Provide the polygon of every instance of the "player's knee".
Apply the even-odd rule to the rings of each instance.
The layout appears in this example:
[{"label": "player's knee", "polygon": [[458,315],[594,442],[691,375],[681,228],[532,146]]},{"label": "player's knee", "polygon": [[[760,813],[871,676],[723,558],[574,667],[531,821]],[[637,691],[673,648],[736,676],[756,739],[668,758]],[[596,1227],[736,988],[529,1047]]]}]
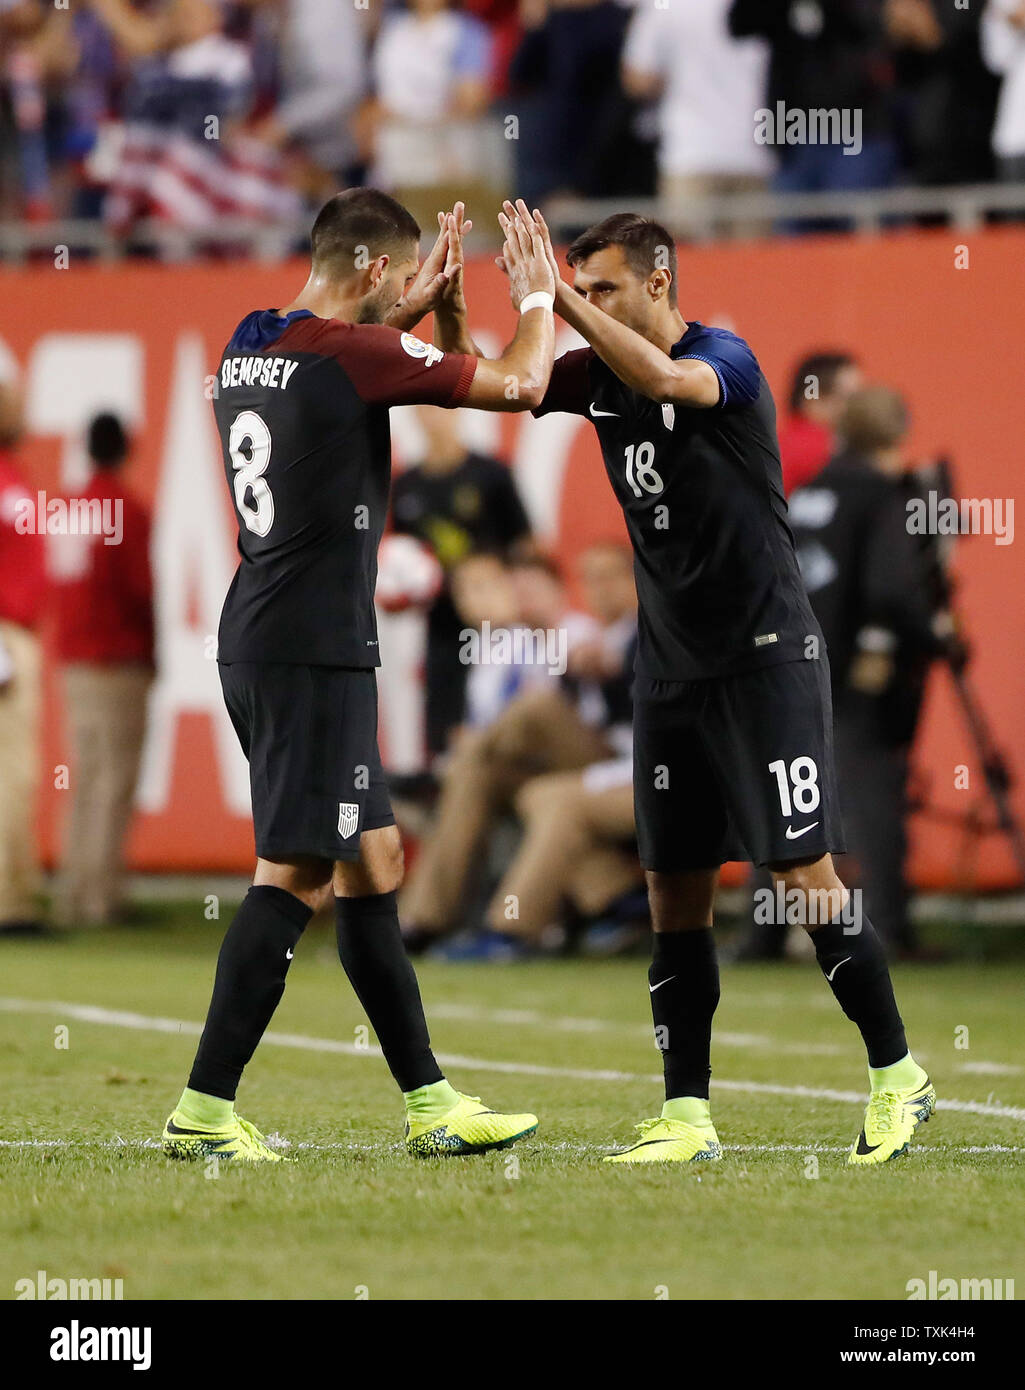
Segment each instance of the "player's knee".
[{"label": "player's knee", "polygon": [[403,884],[405,873],[405,859],[403,843],[397,827],[391,826],[376,846],[371,866],[375,891],[380,893],[396,891]]},{"label": "player's knee", "polygon": [[836,876],[831,857],[828,853],[812,860],[774,864],[768,865],[774,877],[781,879],[787,889],[797,889],[805,892],[817,889],[830,889],[840,887],[840,881]]},{"label": "player's knee", "polygon": [[333,887],[330,879],[318,888],[312,890],[302,898],[315,914],[333,905]]},{"label": "player's knee", "polygon": [[259,859],[254,880],[254,886],[272,886],[280,888],[297,898],[314,912],[320,910],[330,898],[331,890],[332,867],[330,861],[313,859],[290,862]]},{"label": "player's knee", "polygon": [[718,870],[676,873],[647,870],[646,876],[653,929],[670,931],[699,928],[711,925],[715,894],[718,878]]},{"label": "player's knee", "polygon": [[386,873],[391,885],[386,891],[394,891],[401,887],[405,877],[405,861],[404,848],[401,840],[397,835],[394,845],[389,853]]}]

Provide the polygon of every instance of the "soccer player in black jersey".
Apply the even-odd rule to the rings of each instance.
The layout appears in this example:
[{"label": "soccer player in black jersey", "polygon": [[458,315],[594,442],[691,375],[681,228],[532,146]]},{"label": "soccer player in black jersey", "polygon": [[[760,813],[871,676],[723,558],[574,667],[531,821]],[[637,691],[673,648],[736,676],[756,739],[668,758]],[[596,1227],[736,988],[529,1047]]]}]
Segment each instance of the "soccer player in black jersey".
[{"label": "soccer player in black jersey", "polygon": [[311,913],[334,893],[339,956],[406,1101],[406,1147],[416,1155],[470,1153],[509,1144],[537,1127],[535,1115],[496,1113],[450,1086],[433,1056],[415,975],[403,948],[395,905],[403,858],[377,748],[375,583],[378,546],[387,511],[391,463],[388,406],[413,402],[509,411],[537,407],[548,384],[554,355],[553,276],[539,229],[513,220],[503,254],[520,320],[515,336],[497,361],[447,352],[411,335],[419,319],[433,309],[437,333],[461,308],[462,207],[440,217],[441,232],[423,267],[418,268],[419,226],[399,203],[374,189],[339,193],[320,211],[312,231],[312,267],[306,285],[288,307],[253,311],[236,328],[220,361],[215,409],[227,481],[239,523],[239,564],[220,617],[218,663],[226,704],[250,767],[257,863],[254,881],[221,946],[210,1008],[188,1085],[163,1134],[167,1155],[275,1162],[280,1157],[233,1108],[238,1083],[281,998],[290,961]]},{"label": "soccer player in black jersey", "polygon": [[634,704],[634,775],[637,833],[648,884],[654,934],[649,986],[656,1036],[664,1058],[667,1101],[659,1118],[642,1123],[638,1141],[609,1162],[710,1160],[722,1155],[709,1110],[710,1036],[720,985],[711,925],[720,867],[728,859],[747,858],[770,869],[789,918],[808,928],[820,967],[845,1014],[859,1027],[868,1051],[871,1097],[849,1163],[874,1165],[902,1152],[935,1105],[934,1087],[909,1052],[880,940],[835,873],[830,851],[843,851],[833,762],[831,705],[826,651],[800,577],[782,489],[773,399],[750,346],[732,333],[684,319],[678,306],[676,248],[663,226],[629,213],[613,216],[580,235],[567,251],[575,283],[564,283],[541,215],[507,203],[500,221],[507,233],[516,223],[543,230],[556,281],[556,312],[591,345],[560,357],[538,414],[565,410],[588,418],[597,430],[605,467],[632,537],[639,602],[639,635]]}]

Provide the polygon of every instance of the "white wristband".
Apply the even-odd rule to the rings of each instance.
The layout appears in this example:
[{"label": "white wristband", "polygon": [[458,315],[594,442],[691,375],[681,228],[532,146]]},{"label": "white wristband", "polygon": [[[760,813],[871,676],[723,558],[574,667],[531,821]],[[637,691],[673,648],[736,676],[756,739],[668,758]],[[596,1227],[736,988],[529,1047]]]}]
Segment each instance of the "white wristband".
[{"label": "white wristband", "polygon": [[522,314],[539,307],[544,308],[550,312],[554,312],[554,296],[548,292],[538,291],[528,294],[520,303],[518,311]]}]

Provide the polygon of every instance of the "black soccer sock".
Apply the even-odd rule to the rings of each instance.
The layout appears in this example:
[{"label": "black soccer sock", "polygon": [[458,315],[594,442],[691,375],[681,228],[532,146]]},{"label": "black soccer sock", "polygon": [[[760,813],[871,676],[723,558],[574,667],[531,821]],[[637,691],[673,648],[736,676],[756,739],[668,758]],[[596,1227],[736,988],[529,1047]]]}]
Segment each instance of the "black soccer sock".
[{"label": "black soccer sock", "polygon": [[897,1008],[884,949],[870,921],[862,913],[859,932],[845,934],[842,918],[825,924],[810,933],[819,965],[844,1013],[859,1029],[866,1044],[870,1068],[882,1068],[900,1060],[909,1052],[902,1020]]},{"label": "black soccer sock", "polygon": [[649,969],[649,987],[656,1042],[663,1054],[666,1100],[687,1096],[709,1099],[711,1022],[719,1000],[719,974],[712,928],[654,933],[652,963]]},{"label": "black soccer sock", "polygon": [[371,896],[335,899],[338,950],[341,963],[377,1037],[393,1077],[404,1093],[444,1079],[433,1054],[415,972],[404,948],[399,923],[395,891]]},{"label": "black soccer sock", "polygon": [[252,886],[228,929],[219,954],[212,997],[199,1047],[188,1083],[190,1089],[228,1100],[234,1100],[242,1071],[251,1058],[270,1021],[282,995],[293,951],[313,911],[292,894],[273,885]]}]

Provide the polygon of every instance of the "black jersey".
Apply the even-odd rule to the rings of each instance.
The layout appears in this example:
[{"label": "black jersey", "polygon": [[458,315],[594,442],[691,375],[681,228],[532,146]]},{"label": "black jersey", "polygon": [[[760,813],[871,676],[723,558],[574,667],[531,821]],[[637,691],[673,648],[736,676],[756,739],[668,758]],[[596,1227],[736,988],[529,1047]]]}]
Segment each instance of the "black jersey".
[{"label": "black jersey", "polygon": [[447,572],[476,549],[505,551],[529,534],[529,521],[510,469],[497,459],[469,451],[456,468],[437,473],[424,466],[413,466],[398,476],[393,487],[392,512],[394,530],[418,537],[428,545]]},{"label": "black jersey", "polygon": [[870,460],[848,450],[835,457],[807,486],[797,489],[790,498],[791,517],[802,575],[829,648],[835,710],[840,718],[847,715],[851,702],[865,714],[870,702],[848,684],[851,666],[859,651],[883,651],[893,658],[894,674],[886,689],[871,697],[876,730],[888,741],[905,744],[913,737],[929,662],[943,649],[932,624],[941,599],[928,550],[907,529],[907,503],[916,495],[912,478],[888,476],[874,467]]},{"label": "black jersey", "polygon": [[672,358],[705,360],[717,373],[722,394],[716,408],[704,409],[655,402],[629,389],[590,348],[570,352],[557,361],[548,391],[536,415],[560,410],[587,416],[596,426],[609,480],[623,509],[634,550],[639,607],[638,672],[651,679],[678,681],[725,675],[818,654],[806,645],[809,635],[821,638],[799,574],[783,491],[772,395],[749,346],[734,334],[694,322],[672,350]]},{"label": "black jersey", "polygon": [[378,546],[387,513],[391,460],[388,406],[407,403],[459,404],[470,388],[477,358],[442,352],[410,335],[385,326],[349,324],[300,311],[282,317],[269,310],[251,313],[239,325],[221,357],[215,407],[226,476],[238,519],[240,563],[222,609],[217,656],[221,662],[269,662],[356,667],[379,666],[374,598]]}]

